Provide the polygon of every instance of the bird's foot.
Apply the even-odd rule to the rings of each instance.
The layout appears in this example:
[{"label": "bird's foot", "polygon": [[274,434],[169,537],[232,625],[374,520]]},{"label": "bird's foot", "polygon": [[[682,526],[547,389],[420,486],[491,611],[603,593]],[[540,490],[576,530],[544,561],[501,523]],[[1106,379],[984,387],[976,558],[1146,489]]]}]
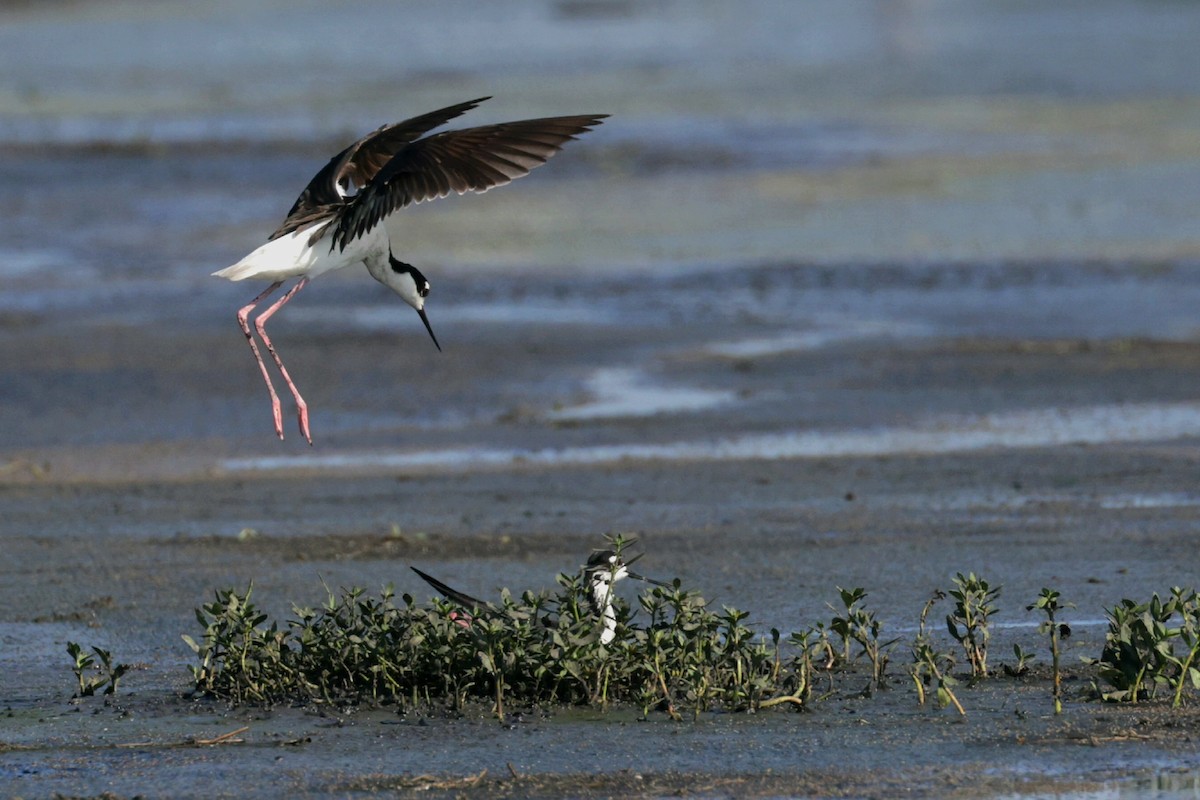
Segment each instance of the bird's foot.
[{"label": "bird's foot", "polygon": [[310,430],[307,405],[303,401],[299,401],[297,407],[298,420],[300,431],[310,446],[314,445]]},{"label": "bird's foot", "polygon": [[280,440],[284,440],[284,433],[282,419],[282,414],[281,405],[277,397],[272,396],[272,400],[274,425],[276,434]]}]

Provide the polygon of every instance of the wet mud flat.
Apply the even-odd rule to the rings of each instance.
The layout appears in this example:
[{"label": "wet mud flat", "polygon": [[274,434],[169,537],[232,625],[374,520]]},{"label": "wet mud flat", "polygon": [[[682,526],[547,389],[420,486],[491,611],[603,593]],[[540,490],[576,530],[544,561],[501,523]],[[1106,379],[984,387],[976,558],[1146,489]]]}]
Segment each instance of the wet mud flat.
[{"label": "wet mud flat", "polygon": [[[1195,583],[1199,453],[1190,399],[1200,395],[1200,348],[1186,331],[1195,290],[1189,271],[1056,266],[1044,269],[807,271],[768,266],[743,274],[749,301],[709,324],[706,276],[664,278],[615,324],[518,326],[472,319],[469,310],[490,288],[478,281],[443,312],[459,340],[430,383],[390,393],[371,383],[431,362],[374,327],[297,326],[283,333],[295,374],[309,379],[318,447],[274,442],[244,344],[199,309],[153,341],[103,315],[25,324],[3,341],[11,384],[50,399],[28,428],[11,430],[0,495],[5,556],[0,568],[0,777],[14,796],[157,793],[190,796],[354,795],[382,791],[425,796],[890,796],[1005,796],[1162,788],[1183,793],[1195,784],[1194,707],[1114,706],[1081,700],[1091,678],[1078,659],[1100,655],[1104,607]],[[463,717],[329,708],[235,709],[185,698],[191,654],[179,635],[197,633],[193,610],[220,588],[254,586],[255,600],[278,620],[324,599],[324,584],[430,595],[408,568],[411,563],[476,596],[550,585],[614,531],[638,535],[644,572],[698,589],[712,602],[748,610],[761,629],[798,630],[829,617],[837,586],[865,588],[887,631],[903,637],[890,666],[889,690],[862,697],[865,676],[835,676],[834,691],[803,714],[709,715],[675,724],[660,714],[528,710],[499,724],[481,708]],[[903,665],[922,603],[961,570],[1002,585],[991,659],[1009,664],[1013,643],[1040,655],[1029,678],[994,678],[959,692],[968,716],[919,706]],[[1025,608],[1047,586],[1071,602],[1066,713],[1053,716],[1045,646]],[[134,666],[115,698],[73,701],[66,641],[101,646]],[[636,385],[665,401],[652,415],[611,407],[598,368],[637,369]],[[353,319],[373,306],[335,282],[308,307]],[[664,328],[636,310],[666,295],[668,286],[678,324]],[[544,279],[537,287],[570,306],[580,285]],[[75,446],[54,445],[38,425],[79,434]],[[772,315],[772,302],[789,309],[823,306],[825,316]],[[211,355],[182,369],[174,354],[191,348]],[[593,296],[626,300],[617,287],[597,284]],[[1094,310],[1122,306],[1119,322]]]},{"label": "wet mud flat", "polygon": [[[161,793],[182,796],[363,795],[384,790],[412,796],[658,796],[680,792],[705,796],[991,796],[1100,791],[1114,786],[1188,788],[1197,768],[1194,706],[1172,711],[1161,704],[1116,707],[1081,700],[1088,679],[1077,658],[1097,655],[1102,643],[1101,606],[1191,579],[1196,506],[1102,508],[1100,499],[1186,489],[1196,466],[1189,447],[1086,449],[1081,452],[851,460],[839,466],[799,462],[654,468],[575,469],[455,478],[331,478],[5,487],[10,507],[55,507],[59,523],[7,552],[3,585],[5,708],[0,717],[0,771],[13,795]],[[836,675],[836,691],[803,713],[709,715],[679,723],[626,708],[602,713],[524,710],[499,724],[480,707],[464,717],[397,713],[395,709],[242,708],[184,698],[189,653],[178,634],[197,632],[191,611],[217,587],[255,582],[255,598],[275,615],[323,598],[322,584],[377,586],[386,581],[421,597],[426,588],[406,573],[413,562],[481,595],[503,585],[542,586],[556,570],[570,570],[606,527],[612,500],[570,500],[572,486],[619,492],[634,509],[671,506],[658,525],[640,527],[647,573],[680,577],[720,602],[748,609],[759,623],[793,629],[828,617],[835,584],[866,586],[889,631],[910,637],[923,598],[958,570],[973,569],[1004,586],[992,660],[1008,664],[1012,642],[1039,652],[1043,662],[1024,680],[1000,676],[958,692],[968,715],[918,706],[898,648],[887,690],[864,697],[865,675]],[[513,504],[511,534],[465,534],[454,521],[396,533],[353,522],[382,498],[402,504],[437,491],[459,511]],[[1075,629],[1063,658],[1068,668],[1066,713],[1053,716],[1044,647],[1023,607],[1043,584],[1058,588],[1078,607],[1066,615]],[[115,698],[72,701],[65,640],[100,644],[136,666]],[[166,507],[181,518],[203,516],[208,535],[92,535],[79,529],[84,515],[104,529],[136,507],[151,520]],[[903,500],[922,481],[941,486],[929,499],[993,493],[1005,500],[958,509],[915,507]],[[277,527],[246,539],[227,532],[252,505],[279,519]],[[717,497],[732,505],[731,517],[702,527],[686,522]],[[294,532],[313,524],[328,526],[326,534]],[[554,506],[570,512],[555,522]]]},{"label": "wet mud flat", "polygon": [[968,721],[911,705],[912,696],[899,687],[874,698],[834,697],[815,713],[714,717],[674,724],[662,717],[641,721],[619,708],[604,715],[560,712],[548,717],[532,711],[500,723],[481,715],[450,719],[399,716],[388,711],[318,714],[296,710],[222,712],[172,701],[165,706],[131,697],[97,713],[89,704],[44,715],[39,725],[56,733],[52,746],[7,745],[4,755],[6,785],[17,796],[49,796],[53,793],[135,795],[148,791],[170,796],[365,796],[386,791],[405,796],[554,796],[883,797],[900,793],[918,797],[1085,796],[1104,791],[1164,791],[1163,796],[1185,796],[1195,788],[1196,753],[1180,732],[1196,724],[1194,711],[1070,709],[1061,719],[1036,711],[1047,687],[1038,679],[1018,684],[997,680],[990,689],[961,693],[970,706]]},{"label": "wet mud flat", "polygon": [[[956,568],[974,568],[1004,586],[992,659],[1008,664],[1012,642],[1046,654],[1022,605],[1042,583],[1057,587],[1077,604],[1064,658],[1068,673],[1066,712],[1054,717],[1045,659],[1024,680],[999,676],[958,692],[968,715],[918,706],[898,648],[887,689],[865,697],[866,675],[838,674],[830,684],[837,689],[806,712],[710,715],[679,723],[623,707],[606,713],[524,710],[499,723],[480,707],[463,716],[398,714],[395,709],[241,708],[185,698],[188,652],[177,636],[197,632],[190,610],[214,587],[255,580],[256,600],[282,616],[288,602],[319,602],[321,581],[374,586],[386,579],[415,594],[425,590],[405,574],[414,562],[483,594],[509,573],[528,585],[579,560],[570,549],[591,546],[593,532],[562,524],[561,533],[487,538],[431,529],[399,538],[381,530],[293,536],[109,537],[101,544],[76,536],[40,540],[9,555],[4,606],[31,610],[4,624],[3,668],[9,697],[0,720],[0,768],[14,795],[161,793],[180,796],[356,795],[388,790],[413,796],[657,796],[679,792],[709,796],[990,796],[1098,791],[1116,786],[1189,788],[1195,780],[1194,706],[1172,711],[1161,704],[1118,707],[1080,700],[1088,679],[1077,658],[1097,655],[1103,639],[1094,612],[1111,599],[1187,578],[1194,513],[1144,510],[1116,515],[1064,510],[1065,504],[1028,503],[976,520],[936,520],[928,511],[832,509],[807,522],[823,534],[787,533],[797,524],[778,522],[778,491],[762,492],[746,505],[759,524],[727,523],[718,530],[642,530],[643,540],[658,575],[681,574],[688,583],[712,589],[714,600],[750,609],[760,623],[797,626],[826,617],[834,582],[867,586],[889,630],[909,637],[923,595]],[[60,502],[64,511],[130,502],[170,502],[194,512],[221,494],[232,518],[243,511],[228,499],[293,506],[319,482],[301,478],[282,488],[261,483],[53,489],[27,487],[15,495]],[[1031,487],[1065,475],[1104,491],[1116,481],[1180,482],[1187,470],[1164,470],[1129,454],[1103,453],[1094,459],[1045,457],[1045,469],[1023,473]],[[71,679],[61,645],[66,639],[99,644],[137,665],[116,697],[69,700]],[[972,473],[963,459],[901,460],[899,464],[852,464],[862,497],[896,483],[900,473],[930,477],[1011,474],[1013,460],[987,459]],[[383,481],[322,479],[327,503],[346,509],[361,505],[365,494],[383,491]],[[678,489],[701,498],[737,481],[733,470],[683,470]],[[603,476],[577,470],[567,476],[532,475],[539,499],[572,481],[603,482]],[[471,492],[515,491],[511,482],[472,478]],[[786,487],[783,470],[756,471],[754,485]],[[664,488],[646,468],[630,474],[649,496]],[[831,490],[815,469],[802,475],[816,495]],[[436,483],[419,480],[414,495]]]},{"label": "wet mud flat", "polygon": [[[1085,704],[1081,657],[1100,653],[1104,606],[1195,583],[1200,449],[1200,276],[1195,225],[1200,170],[1194,6],[1138,3],[837,3],[749,3],[732,16],[720,4],[545,3],[462,13],[457,4],[373,4],[375,43],[328,49],[356,20],[325,4],[167,4],[152,16],[129,4],[15,4],[0,27],[10,91],[0,101],[0,209],[0,536],[0,796],[148,796],[821,796],[1196,795],[1195,708]],[[917,706],[897,650],[888,690],[863,698],[853,675],[807,713],[712,716],[677,724],[658,714],[527,713],[499,724],[482,709],[460,718],[311,708],[235,709],[185,698],[195,608],[222,588],[254,585],[256,602],[278,619],[324,599],[324,584],[428,592],[407,569],[412,563],[477,596],[549,585],[612,531],[639,535],[644,570],[748,611],[761,629],[794,630],[828,618],[838,585],[865,587],[888,632],[910,637],[928,594],[970,569],[1002,586],[992,660],[1005,664],[1014,643],[1040,653],[1032,676],[961,689],[968,717]],[[287,441],[273,440],[264,391],[231,314],[260,290],[205,277],[258,246],[307,179],[337,146],[388,119],[494,94],[477,122],[594,110],[614,117],[543,171],[500,192],[406,211],[392,238],[435,285],[428,311],[446,353],[435,353],[413,315],[361,274],[324,277],[272,321],[275,340],[312,407],[315,448],[300,443],[286,403]],[[1037,623],[1023,608],[1047,585],[1072,602],[1067,713],[1053,717]],[[115,698],[73,702],[66,641],[104,647],[134,667]],[[428,30],[455,31],[456,48],[441,47]]]}]

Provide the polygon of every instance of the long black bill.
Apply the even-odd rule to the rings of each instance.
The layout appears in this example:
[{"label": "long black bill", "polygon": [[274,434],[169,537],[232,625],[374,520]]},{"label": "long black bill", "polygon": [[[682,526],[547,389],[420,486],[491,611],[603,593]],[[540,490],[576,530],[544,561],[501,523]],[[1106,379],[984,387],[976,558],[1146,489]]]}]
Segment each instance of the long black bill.
[{"label": "long black bill", "polygon": [[417,311],[420,317],[439,352],[441,352],[441,348],[432,329],[429,320],[423,308]]},{"label": "long black bill", "polygon": [[633,579],[638,580],[665,588],[673,588],[673,584],[644,576],[627,570],[628,577]]},{"label": "long black bill", "polygon": [[629,570],[628,566],[641,558],[645,553],[640,553],[625,562],[626,574],[630,578],[667,588],[673,588],[672,584],[647,577]]}]

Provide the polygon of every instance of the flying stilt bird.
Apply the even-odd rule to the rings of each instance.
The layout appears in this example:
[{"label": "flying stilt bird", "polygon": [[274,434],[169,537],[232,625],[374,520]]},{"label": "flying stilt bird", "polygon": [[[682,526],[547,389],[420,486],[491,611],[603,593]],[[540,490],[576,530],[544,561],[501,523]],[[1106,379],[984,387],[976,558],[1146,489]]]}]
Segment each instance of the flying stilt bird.
[{"label": "flying stilt bird", "polygon": [[376,129],[332,157],[303,190],[280,226],[266,243],[235,264],[212,274],[234,281],[261,279],[272,283],[237,313],[238,324],[248,341],[270,395],[276,435],[283,439],[281,404],[248,322],[252,310],[291,278],[299,279],[285,294],[257,316],[254,327],[296,402],[300,433],[312,445],[308,408],[266,331],[266,322],[316,276],[362,263],[372,277],[394,291],[419,314],[437,349],[441,350],[424,309],[431,284],[416,267],[397,259],[384,222],[399,209],[456,193],[483,192],[523,176],[550,160],[567,142],[599,125],[607,115],[593,114],[524,120],[430,134],[425,134],[479,105],[486,97],[458,104]]}]

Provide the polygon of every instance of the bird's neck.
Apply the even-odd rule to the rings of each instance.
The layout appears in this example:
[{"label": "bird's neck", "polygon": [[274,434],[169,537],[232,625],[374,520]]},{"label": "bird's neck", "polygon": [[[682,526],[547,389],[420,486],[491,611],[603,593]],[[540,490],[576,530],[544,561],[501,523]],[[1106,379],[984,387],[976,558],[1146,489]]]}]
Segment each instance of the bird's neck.
[{"label": "bird's neck", "polygon": [[370,275],[379,282],[389,286],[390,273],[389,250],[386,241],[381,241],[378,246],[365,247],[363,252],[362,259]]}]

